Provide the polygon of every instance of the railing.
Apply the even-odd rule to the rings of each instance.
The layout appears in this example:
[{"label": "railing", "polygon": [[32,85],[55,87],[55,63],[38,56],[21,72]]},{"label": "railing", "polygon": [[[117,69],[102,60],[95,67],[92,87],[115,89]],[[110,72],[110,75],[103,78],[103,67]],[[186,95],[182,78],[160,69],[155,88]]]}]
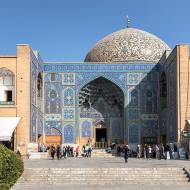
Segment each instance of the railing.
[{"label": "railing", "polygon": [[108,147],[108,143],[106,142],[95,142],[94,147],[95,148],[100,148],[98,149],[107,148]]},{"label": "railing", "polygon": [[190,182],[190,168],[189,170],[184,167],[183,170],[184,170],[184,174],[186,174],[187,179],[188,177],[188,182]]},{"label": "railing", "polygon": [[15,103],[15,101],[0,101],[0,105],[14,105]]}]

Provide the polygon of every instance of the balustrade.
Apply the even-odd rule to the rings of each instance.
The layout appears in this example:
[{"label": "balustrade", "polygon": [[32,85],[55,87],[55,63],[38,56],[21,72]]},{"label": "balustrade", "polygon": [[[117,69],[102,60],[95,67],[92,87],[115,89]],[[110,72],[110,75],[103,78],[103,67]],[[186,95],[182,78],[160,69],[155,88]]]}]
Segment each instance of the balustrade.
[{"label": "balustrade", "polygon": [[15,101],[0,101],[0,105],[14,105],[15,103]]},{"label": "balustrade", "polygon": [[107,148],[108,147],[108,143],[106,142],[95,142],[94,146],[92,147],[95,148],[100,149]]}]

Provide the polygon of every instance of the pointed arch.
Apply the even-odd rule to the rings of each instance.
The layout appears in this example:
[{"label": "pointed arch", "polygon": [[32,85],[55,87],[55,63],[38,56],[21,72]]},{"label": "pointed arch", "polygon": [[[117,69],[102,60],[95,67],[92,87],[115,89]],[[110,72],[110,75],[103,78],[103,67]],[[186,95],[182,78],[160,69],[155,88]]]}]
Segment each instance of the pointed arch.
[{"label": "pointed arch", "polygon": [[90,122],[86,120],[85,121],[84,120],[82,124],[81,135],[83,137],[88,137],[88,138],[92,137],[92,131],[91,126],[91,122]]},{"label": "pointed arch", "polygon": [[[92,131],[94,135],[90,138],[93,138],[95,142],[100,142],[103,138],[106,142],[108,138],[110,142],[115,140],[122,141],[123,139],[123,135],[121,135],[121,131],[123,131],[124,125],[123,118],[124,120],[124,92],[119,85],[103,76],[99,76],[85,83],[80,90],[77,97],[78,101],[79,117],[80,123],[80,128],[81,138],[86,137],[87,133],[90,134],[90,127],[85,124],[85,126],[83,125],[83,121],[87,120],[92,123]],[[111,135],[111,131],[112,127],[114,132],[117,131],[117,134]],[[112,125],[113,118],[117,118],[117,121]],[[110,130],[110,133],[106,132]]]},{"label": "pointed arch", "polygon": [[72,124],[66,124],[64,127],[64,143],[73,143],[74,141],[74,128]]},{"label": "pointed arch", "polygon": [[0,68],[0,83],[1,81],[0,85],[12,85],[13,87],[14,83],[15,75],[14,74],[11,70],[5,67],[1,67],[3,68]]},{"label": "pointed arch", "polygon": [[64,102],[64,106],[69,107],[74,106],[75,102],[75,92],[73,88],[71,87],[66,87],[63,91]]},{"label": "pointed arch", "polygon": [[[98,97],[102,97],[106,102],[107,104],[118,107],[118,109],[122,109],[124,102],[124,95],[123,91],[118,85],[107,79],[103,77],[99,77],[95,79],[86,84],[79,92],[78,97],[78,102],[79,106],[83,105],[84,107],[88,109],[90,108],[92,104],[89,104],[96,101]],[[99,106],[103,111],[104,109],[104,104],[102,104],[99,102],[100,103]]]},{"label": "pointed arch", "polygon": [[108,75],[96,74],[98,75],[94,75],[88,78],[88,80],[85,80],[82,84],[78,86],[77,93],[78,95],[80,91],[84,86],[85,86],[95,80],[99,78],[103,78],[111,82],[117,86],[122,90],[123,94],[125,93],[125,87],[121,85],[118,81]]},{"label": "pointed arch", "polygon": [[42,87],[43,83],[42,76],[41,72],[38,73],[37,82],[37,96],[40,98],[42,98]]}]

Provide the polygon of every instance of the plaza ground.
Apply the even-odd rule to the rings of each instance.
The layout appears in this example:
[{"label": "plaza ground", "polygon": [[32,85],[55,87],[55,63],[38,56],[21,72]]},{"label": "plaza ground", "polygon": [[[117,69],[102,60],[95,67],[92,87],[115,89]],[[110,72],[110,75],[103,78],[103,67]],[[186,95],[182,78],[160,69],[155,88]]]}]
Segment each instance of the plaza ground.
[{"label": "plaza ground", "polygon": [[[140,168],[142,170],[155,168],[155,170],[164,168],[173,169],[179,168],[182,170],[183,167],[190,169],[190,161],[184,160],[161,160],[149,159],[151,160],[143,159],[129,158],[128,163],[124,163],[124,159],[120,157],[112,157],[110,158],[69,158],[65,160],[38,159],[34,160],[24,160],[25,170],[30,169],[37,170],[40,168],[44,168],[52,170],[58,168],[73,169],[79,168],[83,170],[90,168],[95,170],[100,169],[112,169],[121,168],[135,170]],[[92,189],[101,190],[105,190],[109,189],[118,190],[125,190],[123,189],[132,190],[160,190],[158,189],[166,190],[170,189],[175,190],[190,190],[190,182],[182,184],[176,185],[164,183],[165,184],[151,184],[147,183],[141,184],[137,182],[136,184],[125,184],[121,183],[113,184],[115,183],[92,184],[88,185],[82,184],[77,184],[53,185],[41,184],[33,182],[33,184],[16,184],[11,190],[39,190],[37,189],[44,190],[76,190],[80,189],[87,190],[94,190]],[[189,181],[186,179],[184,174],[184,181]]]},{"label": "plaza ground", "polygon": [[61,168],[65,167],[70,168],[76,167],[76,168],[80,167],[93,168],[122,168],[126,167],[127,168],[158,168],[169,167],[167,168],[176,167],[182,168],[185,167],[190,168],[190,161],[186,160],[166,160],[162,159],[162,160],[153,159],[149,159],[149,160],[141,158],[142,159],[133,158],[129,158],[128,163],[124,163],[124,159],[121,157],[98,158],[86,158],[81,157],[77,158],[69,158],[60,160],[54,159],[55,160],[47,159],[33,159],[35,160],[28,159],[24,160],[25,168]]}]

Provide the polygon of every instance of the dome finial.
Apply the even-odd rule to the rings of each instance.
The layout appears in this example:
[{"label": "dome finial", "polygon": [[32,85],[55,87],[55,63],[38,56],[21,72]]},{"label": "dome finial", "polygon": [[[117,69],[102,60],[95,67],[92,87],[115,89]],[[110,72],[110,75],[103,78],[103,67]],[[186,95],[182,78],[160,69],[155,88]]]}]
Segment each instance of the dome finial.
[{"label": "dome finial", "polygon": [[131,22],[128,16],[129,15],[126,16],[127,22],[127,28],[130,28],[131,26]]}]

